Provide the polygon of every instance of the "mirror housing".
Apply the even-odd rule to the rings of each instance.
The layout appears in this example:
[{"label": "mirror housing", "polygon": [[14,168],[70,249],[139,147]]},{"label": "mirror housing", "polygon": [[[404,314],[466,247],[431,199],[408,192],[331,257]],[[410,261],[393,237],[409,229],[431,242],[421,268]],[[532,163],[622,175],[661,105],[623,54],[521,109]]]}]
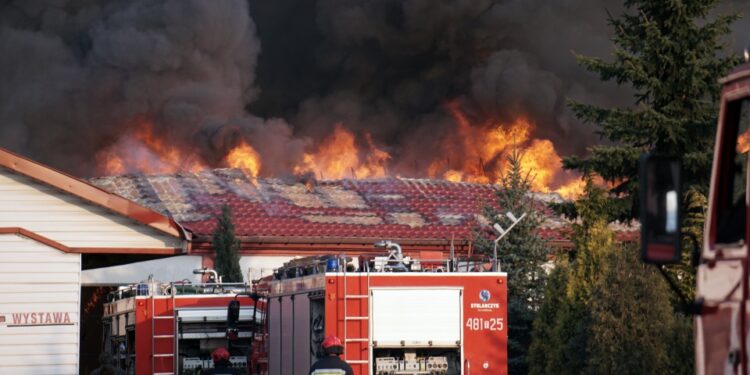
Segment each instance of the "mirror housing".
[{"label": "mirror housing", "polygon": [[641,256],[643,262],[654,264],[670,264],[681,263],[681,228],[682,216],[680,200],[682,195],[681,186],[681,163],[679,159],[651,154],[641,156],[639,163],[640,193],[639,191],[641,232]]},{"label": "mirror housing", "polygon": [[229,302],[227,310],[227,339],[231,341],[237,340],[239,331],[238,327],[240,311],[240,305],[239,301],[235,299]]}]

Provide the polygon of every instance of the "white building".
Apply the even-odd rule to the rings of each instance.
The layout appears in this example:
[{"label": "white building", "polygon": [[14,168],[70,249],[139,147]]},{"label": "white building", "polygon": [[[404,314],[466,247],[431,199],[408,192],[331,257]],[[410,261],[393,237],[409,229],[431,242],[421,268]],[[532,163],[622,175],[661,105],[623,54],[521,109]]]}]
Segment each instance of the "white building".
[{"label": "white building", "polygon": [[[0,374],[78,374],[82,357],[96,358],[99,348],[91,348],[91,353],[81,353],[81,337],[98,342],[102,336],[96,337],[99,327],[83,327],[82,315],[89,307],[86,300],[82,301],[82,271],[87,268],[116,267],[121,264],[183,254],[188,251],[190,235],[171,219],[83,181],[19,156],[0,148]],[[114,272],[91,272],[86,283],[93,285],[111,284],[109,279],[127,278]],[[91,299],[102,298],[94,292],[83,294]],[[97,322],[99,317],[94,312],[91,322]]]}]

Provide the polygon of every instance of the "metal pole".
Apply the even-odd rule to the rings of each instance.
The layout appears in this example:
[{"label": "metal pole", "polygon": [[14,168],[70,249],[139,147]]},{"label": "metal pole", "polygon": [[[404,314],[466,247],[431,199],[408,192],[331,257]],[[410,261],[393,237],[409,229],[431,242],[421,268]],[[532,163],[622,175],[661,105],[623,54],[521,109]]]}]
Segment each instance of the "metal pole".
[{"label": "metal pole", "polygon": [[498,238],[498,239],[494,241],[493,254],[493,262],[492,271],[497,273],[499,269],[499,265],[497,251],[498,242],[500,238]]}]

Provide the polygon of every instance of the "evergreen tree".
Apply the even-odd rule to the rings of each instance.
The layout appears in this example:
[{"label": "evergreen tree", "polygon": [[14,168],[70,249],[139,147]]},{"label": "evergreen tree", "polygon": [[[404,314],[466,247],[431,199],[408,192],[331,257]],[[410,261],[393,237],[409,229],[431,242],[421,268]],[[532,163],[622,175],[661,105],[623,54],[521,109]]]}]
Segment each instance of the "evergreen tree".
[{"label": "evergreen tree", "polygon": [[574,247],[571,253],[571,270],[566,292],[567,300],[563,305],[555,328],[556,342],[561,346],[552,349],[553,362],[549,368],[564,366],[566,374],[581,374],[588,365],[588,350],[591,332],[591,298],[594,287],[601,278],[606,266],[604,260],[607,253],[611,252],[614,244],[614,235],[608,226],[608,212],[606,192],[595,184],[591,175],[587,173],[584,177],[586,182],[584,196],[575,203],[575,208],[579,215],[580,220],[574,224],[572,240]]},{"label": "evergreen tree", "polygon": [[[676,265],[670,266],[668,270],[680,288],[683,294],[692,300],[694,295],[696,282],[695,275],[696,270],[691,263],[691,258],[693,254],[694,246],[702,247],[703,231],[707,206],[707,197],[699,191],[695,189],[689,189],[685,194],[685,201],[683,205],[686,207],[683,224],[682,232],[697,240],[697,244],[691,239],[683,240],[682,257],[682,262]],[[675,299],[675,303],[680,302]]]},{"label": "evergreen tree", "polygon": [[[680,288],[683,294],[690,300],[694,300],[696,280],[695,270],[690,261],[694,246],[702,247],[703,230],[707,208],[707,197],[695,189],[691,189],[686,192],[685,197],[687,207],[684,221],[683,232],[690,234],[700,242],[696,245],[691,241],[683,241],[682,264],[671,266],[667,268],[672,278]],[[685,314],[680,307],[681,301],[677,297],[676,293],[671,293],[675,313],[674,324],[672,330],[670,346],[670,365],[669,374],[694,374],[694,351],[693,328],[693,317]]]},{"label": "evergreen tree", "polygon": [[695,358],[693,334],[693,317],[678,313],[674,315],[674,320],[669,337],[669,368],[668,373],[675,375],[688,375],[695,374]]},{"label": "evergreen tree", "polygon": [[[557,265],[560,269],[556,270],[547,292],[556,294],[546,294],[537,319],[534,324],[535,330],[533,336],[534,344],[544,347],[532,352],[535,361],[532,365],[533,374],[582,374],[588,366],[588,349],[590,344],[591,326],[591,300],[595,286],[603,275],[606,257],[614,245],[614,235],[608,228],[607,199],[605,191],[594,183],[591,175],[587,174],[585,178],[586,184],[584,196],[575,203],[575,208],[579,215],[579,221],[574,224],[572,240],[575,248],[569,252],[570,259],[559,259]],[[555,311],[554,317],[551,322],[545,312],[551,309]],[[547,344],[535,342],[542,339]],[[556,285],[563,281],[565,285]]]},{"label": "evergreen tree", "polygon": [[613,144],[593,146],[587,158],[566,157],[563,165],[570,170],[593,171],[614,185],[613,191],[618,198],[610,207],[623,219],[634,216],[634,197],[637,187],[637,160],[642,153],[652,151],[679,156],[683,159],[686,185],[705,191],[710,173],[711,154],[718,112],[716,103],[720,91],[716,80],[738,61],[736,55],[723,56],[722,37],[728,33],[730,24],[739,17],[735,14],[721,15],[709,20],[708,16],[716,4],[717,0],[678,0],[665,2],[660,0],[626,0],[626,11],[618,18],[608,17],[614,33],[614,59],[610,62],[595,57],[577,56],[578,62],[590,71],[598,73],[601,79],[632,87],[635,92],[635,106],[624,109],[610,109],[573,101],[570,107],[581,120],[598,125],[600,135]]},{"label": "evergreen tree", "polygon": [[231,217],[231,209],[226,205],[223,204],[221,214],[217,219],[217,227],[213,234],[213,239],[212,243],[216,253],[215,267],[218,274],[222,276],[224,282],[243,282],[243,277],[239,263],[239,241],[236,239],[234,226]]},{"label": "evergreen tree", "polygon": [[689,318],[675,313],[667,286],[655,269],[640,263],[637,250],[633,244],[620,244],[608,227],[606,210],[607,194],[587,176],[585,194],[574,206],[580,214],[579,221],[574,226],[573,242],[575,246],[568,259],[558,259],[555,270],[549,278],[543,303],[535,319],[531,355],[531,374],[667,373],[686,374],[693,371],[691,323]]},{"label": "evergreen tree", "polygon": [[667,373],[670,366],[669,348],[675,323],[668,288],[654,268],[640,263],[639,255],[636,246],[631,245],[619,246],[606,254],[604,272],[594,286],[590,300],[591,312],[591,321],[586,374],[658,374]]},{"label": "evergreen tree", "polygon": [[586,184],[583,197],[574,204],[580,220],[573,224],[573,233],[572,240],[574,248],[571,254],[574,259],[571,279],[568,288],[568,293],[573,300],[586,304],[591,295],[591,290],[601,276],[604,265],[604,258],[607,252],[612,251],[615,241],[614,233],[608,228],[607,197],[605,191],[594,183],[592,176],[589,174],[584,177]]},{"label": "evergreen tree", "polygon": [[560,354],[556,349],[564,345],[559,339],[561,335],[556,335],[555,329],[561,309],[567,304],[566,292],[569,275],[569,267],[566,259],[558,259],[555,263],[555,267],[548,277],[544,293],[544,300],[538,311],[533,323],[532,338],[529,350],[529,373],[533,375],[552,374],[560,373],[559,368],[553,368],[553,357]]},{"label": "evergreen tree", "polygon": [[[521,163],[523,155],[515,150],[508,158],[507,170],[501,178],[500,187],[496,194],[500,212],[491,206],[485,206],[484,215],[488,221],[501,224],[505,229],[511,224],[505,214],[508,210],[518,217],[525,213],[526,217],[519,222],[498,244],[498,258],[502,270],[508,273],[508,291],[509,295],[508,308],[509,320],[508,324],[509,340],[508,344],[509,370],[510,374],[524,374],[528,372],[528,352],[531,341],[531,330],[536,312],[541,305],[546,274],[542,266],[547,262],[548,249],[545,241],[538,235],[537,230],[543,220],[538,203],[530,192],[531,181],[533,177],[529,172],[523,171]],[[494,244],[484,235],[476,236],[475,246],[480,251],[491,256]]]}]

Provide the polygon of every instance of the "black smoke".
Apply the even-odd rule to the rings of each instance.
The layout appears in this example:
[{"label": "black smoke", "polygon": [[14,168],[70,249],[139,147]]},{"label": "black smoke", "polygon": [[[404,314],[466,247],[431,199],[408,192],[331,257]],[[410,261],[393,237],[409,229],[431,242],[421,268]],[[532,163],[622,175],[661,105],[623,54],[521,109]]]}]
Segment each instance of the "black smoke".
[{"label": "black smoke", "polygon": [[[263,157],[262,175],[288,174],[301,157],[340,122],[360,135],[370,132],[376,145],[392,154],[390,170],[403,175],[423,176],[430,161],[441,157],[440,146],[455,136],[455,123],[446,110],[446,103],[457,100],[469,117],[478,121],[489,119],[508,120],[522,113],[537,125],[535,136],[553,140],[560,154],[584,153],[587,146],[599,140],[590,126],[578,122],[565,105],[568,97],[609,106],[632,105],[629,89],[603,83],[576,64],[573,53],[609,57],[612,49],[606,15],[622,12],[621,1],[567,0],[467,0],[445,1],[423,0],[277,0],[271,1],[249,0],[142,0],[73,0],[39,1],[17,0],[0,4],[0,145],[77,175],[90,176],[97,173],[96,154],[125,140],[144,120],[154,123],[155,133],[177,147],[189,150],[207,164],[218,165],[225,152],[244,137]],[[750,28],[748,21],[740,21],[729,42],[735,49],[744,42],[737,37]],[[747,4],[726,1],[721,9],[745,11]]]}]

